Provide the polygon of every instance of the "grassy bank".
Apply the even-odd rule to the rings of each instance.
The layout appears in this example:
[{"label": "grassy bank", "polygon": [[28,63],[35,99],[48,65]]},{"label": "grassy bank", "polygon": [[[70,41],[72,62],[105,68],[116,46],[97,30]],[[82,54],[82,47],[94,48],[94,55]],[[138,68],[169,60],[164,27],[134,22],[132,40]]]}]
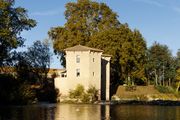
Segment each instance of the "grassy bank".
[{"label": "grassy bank", "polygon": [[115,95],[112,96],[112,100],[115,101],[158,101],[156,100],[165,101],[180,101],[180,97],[179,94],[175,94],[172,89],[167,89],[160,87],[156,87],[156,88],[152,85],[148,85],[150,86],[136,86],[136,89],[132,91],[127,91],[125,86],[119,86]]}]

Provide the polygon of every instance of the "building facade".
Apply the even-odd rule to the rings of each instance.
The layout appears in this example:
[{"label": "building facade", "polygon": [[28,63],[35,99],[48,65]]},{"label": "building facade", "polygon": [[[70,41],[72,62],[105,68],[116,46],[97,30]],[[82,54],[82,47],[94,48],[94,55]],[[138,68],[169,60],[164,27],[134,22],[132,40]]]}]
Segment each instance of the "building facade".
[{"label": "building facade", "polygon": [[112,58],[108,55],[104,55],[102,50],[97,49],[84,46],[80,45],[76,45],[76,46],[65,49],[66,57],[66,67],[59,77],[55,78],[55,87],[59,89],[61,96],[67,96],[69,92],[70,89],[75,89],[75,87],[79,84],[83,85],[85,89],[87,89],[91,86],[97,87],[95,88],[99,90],[99,96],[101,100],[109,100],[109,96],[110,90],[109,92],[110,78],[110,58]]}]

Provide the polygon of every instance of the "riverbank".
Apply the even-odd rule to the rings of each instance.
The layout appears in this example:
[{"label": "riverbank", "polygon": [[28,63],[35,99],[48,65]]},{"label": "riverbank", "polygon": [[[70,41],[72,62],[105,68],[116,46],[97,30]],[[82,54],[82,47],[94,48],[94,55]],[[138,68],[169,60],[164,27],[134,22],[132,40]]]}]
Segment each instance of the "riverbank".
[{"label": "riverbank", "polygon": [[86,98],[89,96],[80,96],[75,98],[71,98],[68,96],[61,96],[61,98],[59,100],[60,103],[73,104],[100,104],[104,105],[113,104],[129,104],[129,105],[133,104],[150,105],[176,105],[180,106],[180,97],[178,94],[168,93],[161,93],[152,85],[148,85],[150,86],[136,86],[136,88],[132,90],[127,90],[126,88],[128,87],[124,86],[119,86],[116,92],[116,94],[111,97],[111,101],[99,101],[93,100]]},{"label": "riverbank", "polygon": [[121,100],[119,101],[111,101],[110,104],[114,105],[118,105],[116,104],[121,105],[153,105],[168,106],[180,106],[180,101],[176,101],[166,100],[158,100],[146,101],[142,101],[138,100],[140,101],[134,100]]},{"label": "riverbank", "polygon": [[176,94],[170,93],[161,93],[152,85],[148,85],[150,86],[136,86],[136,89],[132,91],[128,91],[125,86],[119,86],[115,95],[112,96],[112,103],[115,104],[134,104],[157,105],[176,105],[180,106],[180,96]]}]

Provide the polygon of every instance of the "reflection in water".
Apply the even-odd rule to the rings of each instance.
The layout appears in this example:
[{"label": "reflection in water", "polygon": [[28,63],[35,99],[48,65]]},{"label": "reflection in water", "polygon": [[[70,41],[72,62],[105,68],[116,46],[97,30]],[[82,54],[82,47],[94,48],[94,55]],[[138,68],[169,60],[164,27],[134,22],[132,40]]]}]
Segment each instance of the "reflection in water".
[{"label": "reflection in water", "polygon": [[114,119],[112,120],[120,120],[118,119],[125,120],[157,120],[180,120],[180,107],[178,106],[154,106],[132,105],[117,105],[119,106],[114,106],[111,110],[111,117],[112,115]]},{"label": "reflection in water", "polygon": [[1,107],[0,105],[0,120],[180,120],[180,107],[178,106],[156,106],[136,105],[100,105],[80,104],[42,104],[40,105],[19,106],[7,106]]},{"label": "reflection in water", "polygon": [[79,104],[81,105],[71,104],[61,104],[63,105],[58,105],[56,109],[56,113],[55,114],[56,120],[83,120],[100,120],[101,118],[100,119],[101,114],[100,112],[101,106],[93,105],[87,105]]},{"label": "reflection in water", "polygon": [[110,120],[111,119],[110,112],[110,106],[108,105],[102,105],[100,110],[101,112],[101,119],[104,120]]}]

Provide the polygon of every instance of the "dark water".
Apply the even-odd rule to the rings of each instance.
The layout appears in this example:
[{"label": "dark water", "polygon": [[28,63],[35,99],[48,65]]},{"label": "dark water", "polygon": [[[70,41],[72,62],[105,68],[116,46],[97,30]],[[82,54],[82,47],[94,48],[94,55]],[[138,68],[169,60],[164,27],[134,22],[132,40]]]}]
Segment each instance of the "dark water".
[{"label": "dark water", "polygon": [[19,106],[10,106],[0,107],[0,120],[180,120],[180,106],[158,106],[138,105],[90,105],[62,104],[42,104],[40,105]]}]

